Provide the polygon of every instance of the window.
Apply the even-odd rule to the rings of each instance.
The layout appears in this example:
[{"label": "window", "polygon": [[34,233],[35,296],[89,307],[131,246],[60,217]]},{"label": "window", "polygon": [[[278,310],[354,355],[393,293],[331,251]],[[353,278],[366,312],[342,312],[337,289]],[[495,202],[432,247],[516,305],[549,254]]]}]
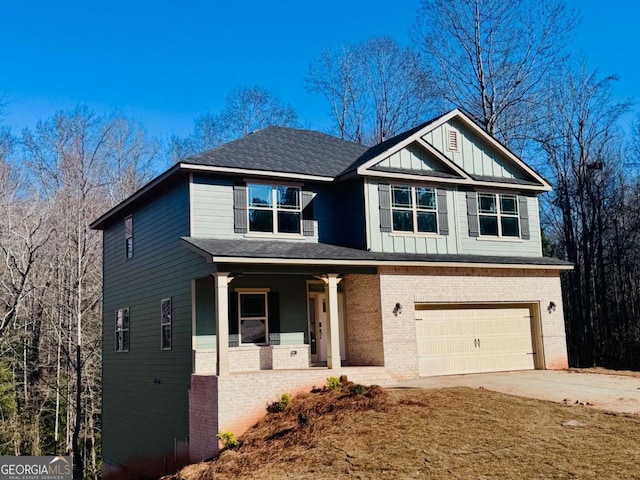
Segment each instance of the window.
[{"label": "window", "polygon": [[117,310],[116,314],[115,333],[115,352],[128,352],[130,340],[129,333],[129,308]]},{"label": "window", "polygon": [[171,298],[161,300],[161,350],[171,350],[172,344],[172,302]]},{"label": "window", "polygon": [[298,187],[249,184],[247,188],[248,200],[249,232],[254,232],[284,234],[301,234],[301,219],[302,215],[301,202],[301,191]]},{"label": "window", "polygon": [[393,231],[398,232],[437,233],[437,208],[436,191],[432,188],[409,186],[391,186]]},{"label": "window", "polygon": [[126,259],[129,259],[133,257],[133,226],[132,215],[126,217],[124,222],[125,230],[125,243]]},{"label": "window", "polygon": [[512,194],[502,194],[478,193],[478,204],[480,235],[485,236],[510,237],[520,237],[520,231],[517,196]]},{"label": "window", "polygon": [[238,306],[239,322],[240,344],[266,344],[268,336],[267,328],[268,322],[268,309],[267,300],[268,296],[267,292],[251,291],[253,292],[240,292],[238,295]]}]

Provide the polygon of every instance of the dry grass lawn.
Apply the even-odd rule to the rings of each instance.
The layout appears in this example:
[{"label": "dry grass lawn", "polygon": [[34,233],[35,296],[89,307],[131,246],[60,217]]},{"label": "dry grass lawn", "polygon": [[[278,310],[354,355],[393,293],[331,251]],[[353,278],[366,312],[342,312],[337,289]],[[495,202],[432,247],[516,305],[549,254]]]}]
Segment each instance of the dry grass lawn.
[{"label": "dry grass lawn", "polygon": [[285,412],[269,414],[242,437],[243,444],[239,449],[223,451],[218,461],[189,466],[172,478],[176,480],[233,479],[332,479],[345,477],[359,479],[625,479],[640,478],[640,418],[590,409],[510,396],[480,389],[456,388],[435,390],[403,389],[383,390],[375,386],[360,395],[353,395],[347,386],[340,391],[324,391],[296,397]]}]

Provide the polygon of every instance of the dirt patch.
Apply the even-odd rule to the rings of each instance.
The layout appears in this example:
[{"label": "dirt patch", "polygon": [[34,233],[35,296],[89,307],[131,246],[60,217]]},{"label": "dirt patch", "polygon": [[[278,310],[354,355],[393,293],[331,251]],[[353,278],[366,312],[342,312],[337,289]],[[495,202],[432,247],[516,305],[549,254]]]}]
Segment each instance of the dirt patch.
[{"label": "dirt patch", "polygon": [[436,390],[406,389],[383,390],[375,387],[355,396],[349,389],[296,396],[285,412],[269,414],[242,437],[243,445],[235,450],[224,451],[217,461],[189,466],[173,479],[200,480],[215,478],[243,478],[262,479],[285,478],[308,479],[333,479],[341,476],[361,479],[416,478],[441,479],[469,478],[480,479],[529,478],[562,479],[615,479],[640,477],[640,446],[637,440],[640,427],[640,418],[536,400],[514,397],[482,389],[452,388]]}]

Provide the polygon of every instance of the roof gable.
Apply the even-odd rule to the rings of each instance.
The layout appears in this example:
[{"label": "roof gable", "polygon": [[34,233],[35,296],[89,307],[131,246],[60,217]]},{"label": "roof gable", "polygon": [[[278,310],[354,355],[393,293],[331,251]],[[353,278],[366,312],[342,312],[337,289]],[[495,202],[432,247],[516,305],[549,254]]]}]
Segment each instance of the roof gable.
[{"label": "roof gable", "polygon": [[[516,185],[520,188],[541,191],[547,191],[551,189],[550,185],[532,169],[463,113],[457,109],[372,148],[347,170],[355,170],[358,175],[380,176],[384,173],[401,178],[410,179],[414,177],[422,180],[437,176],[443,181],[449,181],[471,185],[488,186],[512,186]],[[457,134],[455,149],[450,148],[448,144],[450,131]],[[429,162],[422,158],[418,161],[414,159],[416,151],[427,151]]]}]

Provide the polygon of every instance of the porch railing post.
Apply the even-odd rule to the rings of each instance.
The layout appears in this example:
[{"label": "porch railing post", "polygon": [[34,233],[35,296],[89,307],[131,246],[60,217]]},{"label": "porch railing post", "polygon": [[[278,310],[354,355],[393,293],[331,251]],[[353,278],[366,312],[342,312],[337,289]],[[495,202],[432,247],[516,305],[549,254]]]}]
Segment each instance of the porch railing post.
[{"label": "porch railing post", "polygon": [[329,369],[336,369],[341,367],[340,346],[339,314],[338,303],[338,294],[337,287],[340,280],[337,274],[326,274],[325,291],[328,303],[328,331],[327,354],[327,365]]}]

